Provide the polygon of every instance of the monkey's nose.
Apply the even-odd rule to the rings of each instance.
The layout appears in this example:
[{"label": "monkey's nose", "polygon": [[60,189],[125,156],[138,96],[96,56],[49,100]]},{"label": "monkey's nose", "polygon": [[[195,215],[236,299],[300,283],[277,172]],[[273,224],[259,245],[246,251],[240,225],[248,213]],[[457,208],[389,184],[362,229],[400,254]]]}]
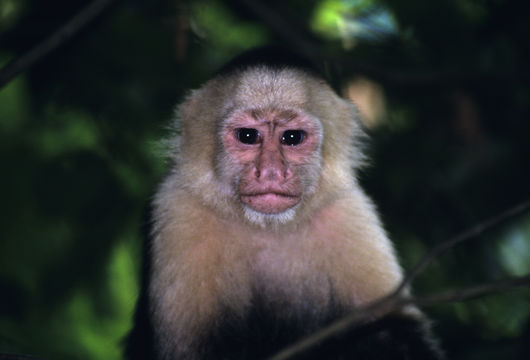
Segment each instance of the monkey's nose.
[{"label": "monkey's nose", "polygon": [[284,179],[284,171],[281,169],[277,167],[273,166],[269,166],[258,170],[257,178],[262,181],[279,181]]}]

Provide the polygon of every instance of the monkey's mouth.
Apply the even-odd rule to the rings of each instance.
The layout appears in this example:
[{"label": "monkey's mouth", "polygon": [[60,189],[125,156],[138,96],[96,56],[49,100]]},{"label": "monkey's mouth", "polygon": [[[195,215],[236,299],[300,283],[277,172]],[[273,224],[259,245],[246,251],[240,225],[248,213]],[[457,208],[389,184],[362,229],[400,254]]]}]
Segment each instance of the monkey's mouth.
[{"label": "monkey's mouth", "polygon": [[275,192],[265,192],[263,193],[245,194],[241,195],[241,201],[254,210],[266,214],[275,214],[283,212],[296,205],[301,200],[299,195],[288,194]]}]

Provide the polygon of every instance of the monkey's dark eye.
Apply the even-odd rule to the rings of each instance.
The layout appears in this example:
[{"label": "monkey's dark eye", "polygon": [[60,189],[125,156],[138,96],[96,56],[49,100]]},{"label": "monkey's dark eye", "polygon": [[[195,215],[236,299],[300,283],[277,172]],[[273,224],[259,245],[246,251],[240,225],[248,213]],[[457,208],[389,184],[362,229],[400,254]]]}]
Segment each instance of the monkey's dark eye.
[{"label": "monkey's dark eye", "polygon": [[258,140],[259,134],[257,130],[256,129],[248,128],[240,128],[236,130],[237,132],[237,137],[239,141],[245,144],[255,144]]},{"label": "monkey's dark eye", "polygon": [[301,130],[287,130],[282,134],[281,143],[284,145],[295,146],[300,144],[304,139],[304,132]]}]

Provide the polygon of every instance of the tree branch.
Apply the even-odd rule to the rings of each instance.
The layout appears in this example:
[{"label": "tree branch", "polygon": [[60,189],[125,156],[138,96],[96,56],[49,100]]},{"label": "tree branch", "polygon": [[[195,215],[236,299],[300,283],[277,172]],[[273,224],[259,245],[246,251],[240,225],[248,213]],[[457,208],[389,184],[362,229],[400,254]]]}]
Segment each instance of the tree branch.
[{"label": "tree branch", "polygon": [[3,87],[19,74],[20,74],[63,44],[68,41],[86,25],[95,18],[107,7],[116,0],[94,0],[83,9],[69,21],[45,40],[20,57],[12,61],[0,70],[0,89]]},{"label": "tree branch", "polygon": [[419,305],[434,305],[446,302],[455,302],[469,300],[487,295],[530,285],[530,275],[519,277],[513,277],[482,284],[457,290],[451,290],[435,294],[412,298],[406,302],[408,303]]},{"label": "tree branch", "polygon": [[475,237],[507,220],[525,212],[530,209],[530,200],[526,200],[526,201],[497,215],[490,218],[480,223],[452,238],[439,244],[433,248],[425,255],[419,261],[408,273],[394,292],[396,294],[401,293],[404,288],[410,285],[410,284],[430,263],[444,252],[460,243]]},{"label": "tree branch", "polygon": [[305,351],[330,338],[341,334],[348,330],[361,325],[371,320],[375,315],[380,316],[397,311],[407,305],[433,305],[445,302],[452,302],[468,300],[490,294],[530,285],[530,275],[520,277],[515,277],[483,284],[467,288],[443,292],[437,294],[420,297],[398,297],[394,295],[387,297],[358,309],[354,312],[346,316],[317,332],[286,348],[269,359],[270,360],[286,360]]},{"label": "tree branch", "polygon": [[402,296],[403,291],[420,272],[424,270],[426,266],[448,249],[462,242],[475,237],[505,221],[527,211],[530,207],[530,199],[498,215],[488,219],[474,226],[468,230],[436,246],[419,261],[392,293],[382,298],[359,308],[350,314],[334,322],[328,326],[286,348],[268,360],[286,360],[317,345],[321,342],[367,322],[375,316],[381,316],[398,310],[407,305],[431,305],[445,302],[462,301],[518,287],[530,285],[530,275],[522,277],[515,277],[499,281],[495,281],[471,287],[419,297]]}]

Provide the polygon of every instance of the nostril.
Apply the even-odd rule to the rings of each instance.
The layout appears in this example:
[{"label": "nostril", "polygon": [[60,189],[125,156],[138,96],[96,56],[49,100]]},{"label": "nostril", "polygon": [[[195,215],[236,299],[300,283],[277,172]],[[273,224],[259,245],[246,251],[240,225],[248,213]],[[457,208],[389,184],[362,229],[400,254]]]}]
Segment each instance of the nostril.
[{"label": "nostril", "polygon": [[260,168],[255,167],[253,171],[254,177],[256,178],[260,178],[261,173],[259,169]]}]

